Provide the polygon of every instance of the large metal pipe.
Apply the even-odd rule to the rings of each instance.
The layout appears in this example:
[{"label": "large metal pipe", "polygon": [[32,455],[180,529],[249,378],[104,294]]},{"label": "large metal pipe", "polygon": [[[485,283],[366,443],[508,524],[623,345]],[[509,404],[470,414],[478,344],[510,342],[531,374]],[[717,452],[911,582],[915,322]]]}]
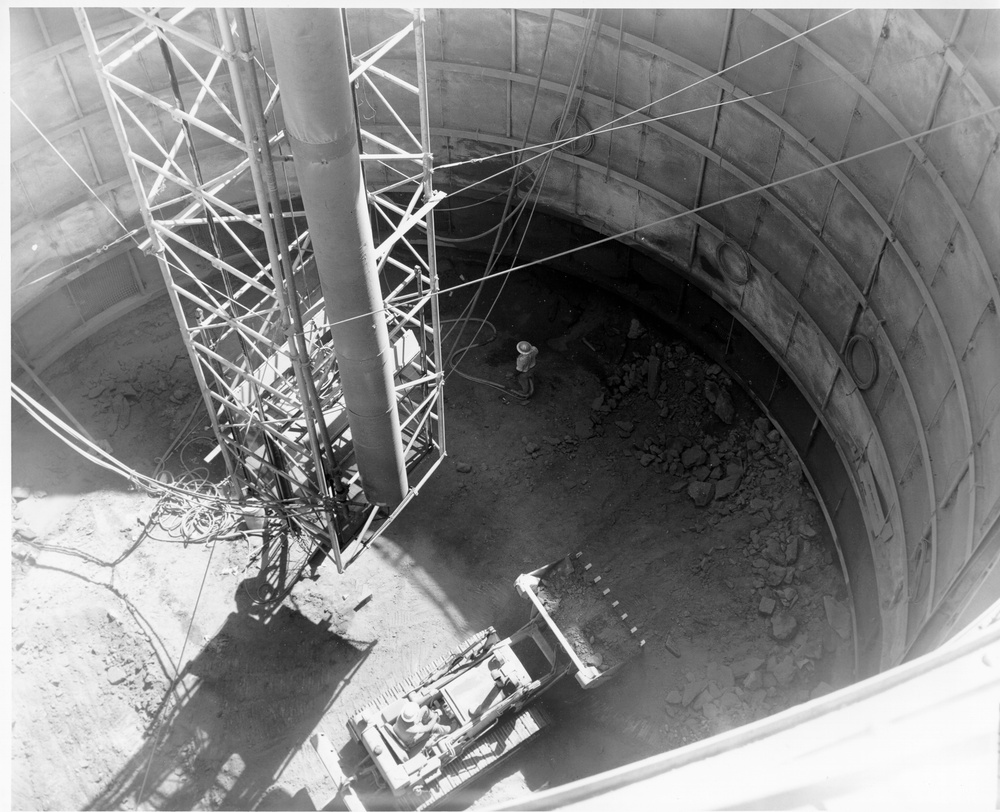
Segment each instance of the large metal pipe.
[{"label": "large metal pipe", "polygon": [[355,112],[349,80],[349,58],[340,9],[271,9],[266,12],[280,89],[282,107],[324,297],[358,468],[366,497],[373,503],[395,508],[407,493],[407,480],[393,380],[393,362],[377,275],[367,198],[362,175]]}]

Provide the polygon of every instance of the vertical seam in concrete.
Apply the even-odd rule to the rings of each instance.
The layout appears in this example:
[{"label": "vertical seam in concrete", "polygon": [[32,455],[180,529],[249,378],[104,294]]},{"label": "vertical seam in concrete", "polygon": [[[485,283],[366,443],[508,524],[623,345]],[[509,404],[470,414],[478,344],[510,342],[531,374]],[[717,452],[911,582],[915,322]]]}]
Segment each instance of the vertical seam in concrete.
[{"label": "vertical seam in concrete", "polygon": [[[971,415],[969,409],[967,395],[955,351],[940,314],[923,280],[913,269],[911,275],[932,315],[949,363],[959,399],[959,410],[966,436],[967,446],[972,447]],[[961,221],[980,266],[997,299],[995,280],[977,237],[953,194],[930,159],[915,142],[907,141],[908,149],[925,168],[945,202]],[[808,38],[801,38],[802,47],[808,50],[839,77],[873,108],[898,136],[905,137],[911,135],[895,116],[867,86],[861,84],[832,57]],[[768,11],[753,10],[754,14],[772,27],[788,36],[799,33]],[[969,486],[970,515],[974,518],[976,497],[975,475],[973,470]],[[969,532],[974,533],[974,519],[969,522]],[[902,250],[897,241],[894,246],[897,252],[902,254]],[[931,594],[931,604],[935,603]]]}]

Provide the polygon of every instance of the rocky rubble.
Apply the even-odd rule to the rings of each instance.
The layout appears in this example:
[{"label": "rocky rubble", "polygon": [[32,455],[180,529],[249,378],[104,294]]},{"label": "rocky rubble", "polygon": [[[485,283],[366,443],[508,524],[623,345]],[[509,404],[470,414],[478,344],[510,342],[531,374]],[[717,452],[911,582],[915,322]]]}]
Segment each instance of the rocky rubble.
[{"label": "rocky rubble", "polygon": [[[737,659],[709,662],[704,671],[687,671],[685,682],[665,689],[666,729],[683,729],[695,738],[754,720],[831,690],[831,682],[843,683],[843,665],[853,657],[851,614],[829,540],[816,529],[821,517],[796,456],[765,417],[749,418],[737,413],[730,379],[719,366],[690,351],[683,342],[658,343],[649,335],[649,351],[635,351],[608,374],[605,391],[592,401],[590,425],[577,428],[577,438],[611,435],[628,444],[626,453],[640,466],[663,476],[665,489],[684,493],[705,516],[705,523],[690,528],[697,533],[730,517],[747,516],[749,532],[707,551],[693,568],[694,575],[726,585],[745,617],[757,618],[759,635],[745,641]],[[670,634],[691,639],[719,623],[684,612]]]},{"label": "rocky rubble", "polygon": [[[632,351],[633,359],[620,365],[608,376],[606,390],[591,403],[591,421],[578,420],[575,431],[580,440],[614,431],[619,438],[632,440],[632,453],[642,467],[651,467],[659,473],[688,480],[688,494],[697,505],[704,507],[714,501],[726,499],[736,493],[742,484],[747,461],[760,446],[748,447],[746,433],[734,427],[721,439],[702,431],[706,415],[712,415],[720,427],[734,426],[736,411],[731,393],[732,381],[717,364],[707,364],[699,355],[690,352],[682,342],[667,343],[652,343],[648,355]],[[635,422],[615,418],[615,414],[627,405],[642,406],[641,401],[656,408],[665,430],[655,435],[634,436]],[[748,438],[757,441],[756,432]]]}]

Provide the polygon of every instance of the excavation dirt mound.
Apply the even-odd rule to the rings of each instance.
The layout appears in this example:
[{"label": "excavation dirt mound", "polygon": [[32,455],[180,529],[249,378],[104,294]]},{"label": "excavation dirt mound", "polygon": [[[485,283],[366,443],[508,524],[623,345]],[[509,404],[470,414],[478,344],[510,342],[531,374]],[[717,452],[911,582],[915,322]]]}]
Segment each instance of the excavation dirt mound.
[{"label": "excavation dirt mound", "polygon": [[603,595],[602,590],[587,580],[582,568],[574,567],[569,570],[560,568],[544,579],[537,588],[539,599],[582,661],[606,671],[626,662],[638,653],[639,645],[621,618]]}]

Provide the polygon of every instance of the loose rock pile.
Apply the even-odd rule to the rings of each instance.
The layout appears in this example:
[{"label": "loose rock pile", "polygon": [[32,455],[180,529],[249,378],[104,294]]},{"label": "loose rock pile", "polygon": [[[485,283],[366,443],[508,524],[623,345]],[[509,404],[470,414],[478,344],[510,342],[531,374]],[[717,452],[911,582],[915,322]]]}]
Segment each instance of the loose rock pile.
[{"label": "loose rock pile", "polygon": [[[647,354],[636,352],[609,374],[605,391],[592,402],[590,420],[577,422],[576,437],[611,435],[630,443],[623,454],[664,477],[664,487],[675,493],[684,492],[704,514],[704,521],[689,528],[698,537],[730,516],[747,516],[749,532],[705,552],[693,568],[694,576],[723,584],[734,596],[734,605],[745,618],[757,618],[759,632],[753,640],[733,641],[734,659],[717,658],[703,669],[686,672],[684,683],[665,691],[666,728],[685,732],[677,743],[752,721],[831,690],[832,672],[852,658],[852,626],[845,588],[835,567],[832,546],[815,527],[822,527],[819,509],[803,477],[801,463],[766,417],[752,419],[738,415],[729,376],[718,366],[689,351],[683,343],[652,343]],[[674,636],[691,640],[720,624],[685,611],[670,631]]]}]

